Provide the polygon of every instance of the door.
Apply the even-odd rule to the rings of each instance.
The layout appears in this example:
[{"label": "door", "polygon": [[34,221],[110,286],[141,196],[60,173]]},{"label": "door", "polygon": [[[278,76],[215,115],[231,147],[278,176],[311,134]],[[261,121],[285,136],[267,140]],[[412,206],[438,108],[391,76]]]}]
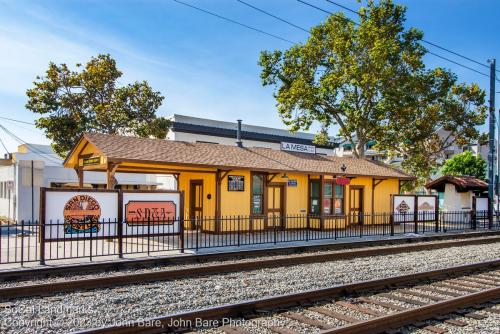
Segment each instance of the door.
[{"label": "door", "polygon": [[278,184],[269,184],[267,188],[267,204],[268,228],[282,227],[282,220],[284,216],[284,185]]},{"label": "door", "polygon": [[202,219],[203,215],[203,180],[190,180],[190,193],[189,197],[190,205],[190,219],[191,229],[195,229],[199,225],[198,222]]},{"label": "door", "polygon": [[364,186],[350,186],[349,201],[349,216],[351,224],[363,224],[363,212]]}]

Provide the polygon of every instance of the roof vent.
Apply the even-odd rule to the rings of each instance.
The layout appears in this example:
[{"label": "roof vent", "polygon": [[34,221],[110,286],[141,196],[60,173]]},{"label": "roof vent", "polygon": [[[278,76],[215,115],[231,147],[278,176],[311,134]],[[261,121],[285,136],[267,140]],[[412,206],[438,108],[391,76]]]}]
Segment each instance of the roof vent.
[{"label": "roof vent", "polygon": [[237,138],[236,143],[237,147],[243,147],[243,144],[241,138],[241,128],[242,120],[237,120]]}]

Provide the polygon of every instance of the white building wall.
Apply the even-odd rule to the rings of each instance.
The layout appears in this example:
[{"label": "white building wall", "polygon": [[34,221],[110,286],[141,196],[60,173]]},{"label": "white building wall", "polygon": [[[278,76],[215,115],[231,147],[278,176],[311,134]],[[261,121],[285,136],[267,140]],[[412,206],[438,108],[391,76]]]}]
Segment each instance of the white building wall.
[{"label": "white building wall", "polygon": [[443,211],[453,211],[472,210],[472,203],[473,193],[472,191],[464,192],[457,192],[455,185],[449,183],[445,185],[443,205]]},{"label": "white building wall", "polygon": [[[3,194],[3,196],[0,196],[0,215],[12,219],[14,219],[15,212],[14,212],[16,196],[15,187],[11,189],[7,189],[6,194]],[[14,166],[10,166],[0,166],[0,182],[5,182],[5,183],[9,182],[14,187]]]}]

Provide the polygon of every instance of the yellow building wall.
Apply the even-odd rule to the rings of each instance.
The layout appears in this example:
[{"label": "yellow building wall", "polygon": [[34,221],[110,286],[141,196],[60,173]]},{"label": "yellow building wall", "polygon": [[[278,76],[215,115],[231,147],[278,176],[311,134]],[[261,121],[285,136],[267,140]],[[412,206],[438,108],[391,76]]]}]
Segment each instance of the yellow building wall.
[{"label": "yellow building wall", "polygon": [[[245,230],[261,230],[265,228],[265,218],[250,218],[251,180],[251,172],[246,170],[232,170],[228,175],[244,176],[244,191],[228,191],[228,176],[224,177],[221,183],[221,216],[220,231],[233,231],[238,229]],[[308,223],[303,216],[307,214],[308,200],[308,178],[306,174],[291,174],[287,173],[288,179],[283,179],[280,174],[272,179],[271,183],[283,183],[285,187],[285,213],[288,217],[285,228],[306,228]],[[216,173],[182,172],[179,177],[179,189],[185,192],[185,218],[189,217],[190,189],[190,180],[203,180],[204,190],[203,199],[203,213],[206,218],[202,223],[204,230],[215,231],[215,222],[214,218],[216,210]],[[376,187],[374,195],[374,213],[389,213],[391,209],[391,194],[397,194],[399,190],[399,183],[397,179],[382,180]],[[372,177],[356,177],[351,179],[350,185],[345,186],[344,199],[344,212],[348,215],[350,207],[350,186],[363,186],[363,212],[369,216],[372,211]],[[330,229],[337,228],[344,228],[347,223],[346,219],[334,217],[329,217],[322,220],[314,218],[309,220],[309,227]],[[383,220],[372,219],[367,215],[363,224],[382,223]],[[287,181],[292,179],[297,180],[297,187],[287,186]],[[334,178],[325,175],[324,180]],[[320,177],[310,176],[312,180]],[[207,194],[211,194],[211,199],[208,199]],[[237,224],[237,216],[241,217]],[[267,202],[267,193],[264,198]]]}]

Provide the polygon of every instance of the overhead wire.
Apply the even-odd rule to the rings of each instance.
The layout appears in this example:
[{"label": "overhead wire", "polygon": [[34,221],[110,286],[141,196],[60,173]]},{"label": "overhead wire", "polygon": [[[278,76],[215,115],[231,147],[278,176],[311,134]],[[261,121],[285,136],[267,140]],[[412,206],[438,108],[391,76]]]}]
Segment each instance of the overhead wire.
[{"label": "overhead wire", "polygon": [[[339,17],[352,23],[358,26],[361,24],[351,19],[332,12],[325,9],[317,6],[305,1],[301,0],[296,0],[299,2],[305,5],[333,16],[338,17]],[[489,75],[487,74],[474,69],[468,66],[435,53],[431,51],[427,50],[427,53],[434,56],[452,63],[456,65],[472,71],[478,74],[489,77]],[[359,13],[351,9],[347,9],[357,14],[357,15],[361,15]],[[348,7],[342,6],[340,7],[344,8]],[[327,0],[325,0],[329,2],[331,1]]]},{"label": "overhead wire", "polygon": [[279,36],[254,27],[248,25],[237,21],[227,17],[221,15],[201,8],[185,2],[178,0],[171,0],[177,3],[191,8],[218,18],[246,28],[274,38],[292,44],[296,44],[296,42],[294,42],[285,38]]},{"label": "overhead wire", "polygon": [[[490,68],[487,64],[481,62],[459,53],[448,48],[439,45],[433,42],[431,42],[425,39],[422,39],[421,41],[434,47],[438,48],[442,50],[450,53],[467,60],[476,64],[482,66],[486,68]],[[360,16],[359,12],[353,9],[343,5],[331,0],[324,0],[334,5],[344,9],[357,15]],[[500,72],[499,69],[495,71]]]}]

